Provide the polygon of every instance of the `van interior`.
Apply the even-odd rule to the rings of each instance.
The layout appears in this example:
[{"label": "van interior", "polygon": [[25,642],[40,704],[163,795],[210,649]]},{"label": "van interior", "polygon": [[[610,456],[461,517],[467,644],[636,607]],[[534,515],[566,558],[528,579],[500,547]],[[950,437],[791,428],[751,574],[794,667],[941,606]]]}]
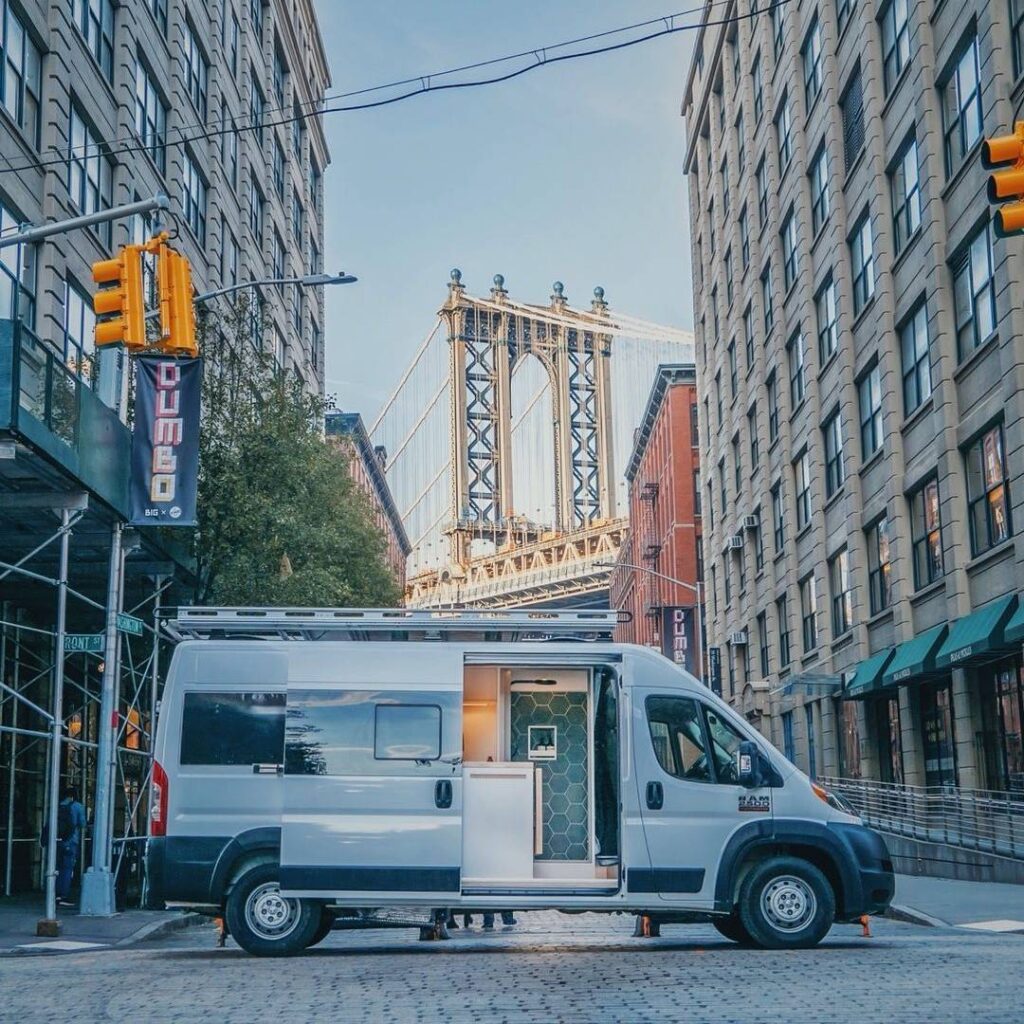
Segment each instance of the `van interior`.
[{"label": "van interior", "polygon": [[619,876],[618,726],[616,676],[612,668],[513,667],[498,664],[466,666],[463,705],[463,889],[487,892],[618,889]]}]

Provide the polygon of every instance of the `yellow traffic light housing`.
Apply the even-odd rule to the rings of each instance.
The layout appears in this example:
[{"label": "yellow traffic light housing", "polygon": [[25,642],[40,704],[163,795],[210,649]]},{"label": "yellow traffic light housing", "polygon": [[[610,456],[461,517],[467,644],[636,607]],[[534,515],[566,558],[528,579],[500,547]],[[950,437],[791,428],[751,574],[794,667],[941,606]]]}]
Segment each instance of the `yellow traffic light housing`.
[{"label": "yellow traffic light housing", "polygon": [[192,357],[199,355],[196,340],[193,292],[191,280],[191,269],[188,259],[175,252],[165,244],[159,244],[157,259],[157,274],[160,310],[160,337],[155,347],[164,354]]},{"label": "yellow traffic light housing", "polygon": [[[1008,199],[1013,200],[995,210],[995,234],[1004,237],[1024,231],[1024,121],[1016,121],[1014,133],[983,140],[982,149],[982,163],[985,168],[994,171],[988,176],[987,191],[990,203],[999,203]],[[1014,165],[1001,170],[994,169],[1010,163]]]},{"label": "yellow traffic light housing", "polygon": [[94,310],[98,317],[95,335],[95,343],[97,347],[121,343],[132,353],[146,347],[144,296],[141,246],[131,245],[124,247],[116,257],[92,264],[92,278],[102,286],[93,297]]}]

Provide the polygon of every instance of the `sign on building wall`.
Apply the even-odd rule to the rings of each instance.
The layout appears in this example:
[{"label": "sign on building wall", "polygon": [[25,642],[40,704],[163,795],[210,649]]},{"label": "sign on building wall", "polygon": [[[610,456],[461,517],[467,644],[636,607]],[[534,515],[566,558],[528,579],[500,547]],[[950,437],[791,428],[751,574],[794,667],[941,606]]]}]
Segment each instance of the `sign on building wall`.
[{"label": "sign on building wall", "polygon": [[722,692],[721,677],[721,656],[720,647],[712,646],[708,648],[708,659],[710,682],[710,688],[716,695],[721,696]]},{"label": "sign on building wall", "polygon": [[696,664],[695,626],[692,607],[670,607],[662,608],[662,654],[694,675],[701,675]]},{"label": "sign on building wall", "polygon": [[196,505],[201,378],[201,360],[158,357],[136,358],[136,388],[130,487],[130,525],[196,526]]}]

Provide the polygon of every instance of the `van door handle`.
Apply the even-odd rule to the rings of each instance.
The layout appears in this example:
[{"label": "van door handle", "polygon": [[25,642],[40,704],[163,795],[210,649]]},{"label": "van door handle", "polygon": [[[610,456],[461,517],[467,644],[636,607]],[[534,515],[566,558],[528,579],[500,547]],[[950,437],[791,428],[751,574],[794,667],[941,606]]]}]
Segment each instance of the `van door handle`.
[{"label": "van door handle", "polygon": [[452,805],[452,784],[450,780],[438,780],[435,785],[434,799],[436,807],[442,809],[449,809]]},{"label": "van door handle", "polygon": [[648,809],[657,810],[662,809],[664,800],[662,783],[655,781],[647,782],[646,791],[646,801]]}]

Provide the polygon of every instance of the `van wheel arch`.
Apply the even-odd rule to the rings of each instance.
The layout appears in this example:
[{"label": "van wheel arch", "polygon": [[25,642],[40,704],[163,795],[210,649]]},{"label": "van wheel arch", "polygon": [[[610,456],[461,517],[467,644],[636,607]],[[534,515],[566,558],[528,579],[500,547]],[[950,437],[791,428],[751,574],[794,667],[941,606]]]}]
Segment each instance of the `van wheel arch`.
[{"label": "van wheel arch", "polygon": [[226,883],[220,895],[221,905],[225,904],[234,886],[240,878],[252,868],[264,864],[270,864],[278,868],[280,857],[276,851],[267,850],[244,853],[231,864]]}]

